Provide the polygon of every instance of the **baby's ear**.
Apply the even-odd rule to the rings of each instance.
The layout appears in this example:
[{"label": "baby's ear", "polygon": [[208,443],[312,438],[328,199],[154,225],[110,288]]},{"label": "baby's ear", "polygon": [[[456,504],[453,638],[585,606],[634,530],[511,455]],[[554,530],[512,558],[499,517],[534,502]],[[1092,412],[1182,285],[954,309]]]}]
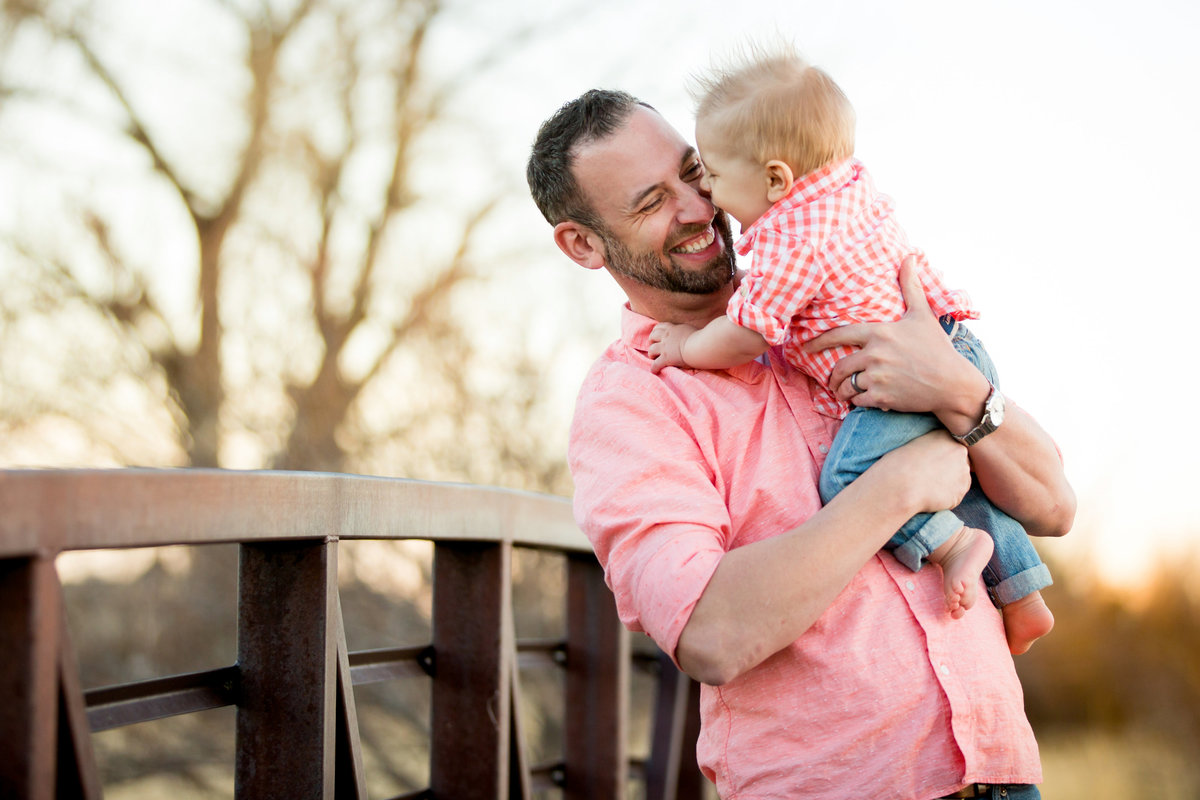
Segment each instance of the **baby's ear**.
[{"label": "baby's ear", "polygon": [[767,198],[771,203],[775,203],[787,196],[790,191],[795,179],[792,169],[787,163],[779,160],[771,160],[765,165],[767,185]]},{"label": "baby's ear", "polygon": [[589,228],[574,221],[565,221],[557,224],[554,229],[554,239],[557,245],[567,256],[580,265],[588,269],[598,269],[605,266],[606,257],[604,252],[602,239]]}]

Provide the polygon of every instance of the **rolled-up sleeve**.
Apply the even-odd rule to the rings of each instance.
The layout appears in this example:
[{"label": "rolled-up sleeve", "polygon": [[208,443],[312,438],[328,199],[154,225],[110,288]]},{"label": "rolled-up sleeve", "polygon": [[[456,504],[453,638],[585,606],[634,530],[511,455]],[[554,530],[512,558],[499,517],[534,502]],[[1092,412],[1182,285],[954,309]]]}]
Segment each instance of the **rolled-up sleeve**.
[{"label": "rolled-up sleeve", "polygon": [[753,267],[742,279],[736,292],[730,298],[726,311],[728,318],[739,326],[758,332],[770,345],[782,345],[789,337],[794,317],[802,311],[816,294],[825,278],[824,272],[814,260],[812,245],[801,238],[769,228],[764,228],[755,232],[745,246],[745,252],[753,252]]},{"label": "rolled-up sleeve", "polygon": [[724,553],[730,530],[729,513],[694,435],[673,408],[658,379],[648,373],[611,364],[593,372],[583,386],[576,409],[568,456],[575,484],[574,509],[578,523],[592,543],[613,592],[621,620],[630,630],[647,632],[664,651],[673,655],[680,635]]}]

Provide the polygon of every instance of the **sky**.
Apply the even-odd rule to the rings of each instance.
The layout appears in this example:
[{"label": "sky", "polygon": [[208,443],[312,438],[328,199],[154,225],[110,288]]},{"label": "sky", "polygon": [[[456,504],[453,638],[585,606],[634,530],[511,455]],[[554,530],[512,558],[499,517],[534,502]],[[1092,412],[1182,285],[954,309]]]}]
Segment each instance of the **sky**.
[{"label": "sky", "polygon": [[[1199,532],[1193,496],[1200,427],[1190,421],[1189,402],[1200,395],[1194,343],[1200,268],[1197,246],[1200,122],[1200,5],[1164,0],[1137,3],[1017,0],[1013,2],[744,0],[736,4],[702,1],[685,3],[607,3],[555,40],[530,48],[510,102],[526,149],[538,123],[563,102],[596,85],[625,89],[656,106],[691,140],[692,116],[685,81],[742,42],[784,37],[835,78],[857,109],[857,153],[897,204],[899,221],[951,284],[968,290],[984,317],[972,326],[993,353],[1006,395],[1035,416],[1057,441],[1080,503],[1075,531],[1065,539],[1043,543],[1043,552],[1089,563],[1115,582],[1134,581],[1159,561],[1191,552]],[[548,281],[581,282],[590,312],[622,302],[605,276],[574,268],[553,248],[546,225],[531,212],[527,224],[542,231]],[[615,311],[606,323],[615,337]]]}]

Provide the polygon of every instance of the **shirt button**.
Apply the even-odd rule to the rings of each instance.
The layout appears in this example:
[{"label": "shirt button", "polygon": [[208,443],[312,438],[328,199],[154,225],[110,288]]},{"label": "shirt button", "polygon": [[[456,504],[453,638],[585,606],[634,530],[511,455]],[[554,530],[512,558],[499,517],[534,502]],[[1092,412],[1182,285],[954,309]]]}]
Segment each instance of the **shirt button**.
[{"label": "shirt button", "polygon": [[913,581],[909,580],[905,582],[905,587],[910,591],[915,591],[915,585]]},{"label": "shirt button", "polygon": [[821,443],[818,447],[819,452],[823,454],[828,454],[829,450],[829,445]]},{"label": "shirt button", "polygon": [[940,665],[940,670],[943,675],[949,675],[950,671],[949,667],[945,664]]}]

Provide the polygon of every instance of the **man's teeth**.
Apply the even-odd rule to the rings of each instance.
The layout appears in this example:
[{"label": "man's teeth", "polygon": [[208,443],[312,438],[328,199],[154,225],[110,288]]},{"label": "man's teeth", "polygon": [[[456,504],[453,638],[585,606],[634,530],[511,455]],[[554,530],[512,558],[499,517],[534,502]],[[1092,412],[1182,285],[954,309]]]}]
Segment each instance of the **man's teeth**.
[{"label": "man's teeth", "polygon": [[715,233],[713,229],[709,228],[704,235],[688,244],[673,249],[672,252],[683,254],[691,254],[699,252],[705,249],[711,245],[715,239]]}]

